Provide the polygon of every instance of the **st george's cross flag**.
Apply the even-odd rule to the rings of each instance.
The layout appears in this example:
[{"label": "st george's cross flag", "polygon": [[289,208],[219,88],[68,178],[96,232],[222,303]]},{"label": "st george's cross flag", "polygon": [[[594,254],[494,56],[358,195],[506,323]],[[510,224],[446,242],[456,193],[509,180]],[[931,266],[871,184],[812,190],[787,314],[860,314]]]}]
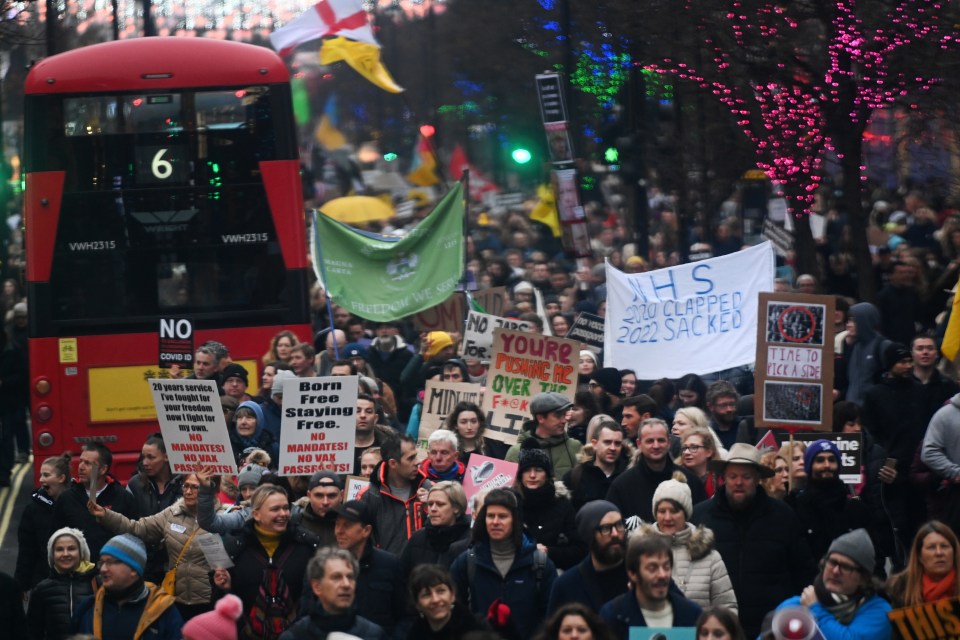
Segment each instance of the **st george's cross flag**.
[{"label": "st george's cross flag", "polygon": [[287,56],[299,45],[305,42],[327,36],[337,35],[357,41],[379,46],[373,34],[366,11],[362,7],[361,0],[321,0],[298,17],[272,33],[270,39],[272,46],[282,56]]}]

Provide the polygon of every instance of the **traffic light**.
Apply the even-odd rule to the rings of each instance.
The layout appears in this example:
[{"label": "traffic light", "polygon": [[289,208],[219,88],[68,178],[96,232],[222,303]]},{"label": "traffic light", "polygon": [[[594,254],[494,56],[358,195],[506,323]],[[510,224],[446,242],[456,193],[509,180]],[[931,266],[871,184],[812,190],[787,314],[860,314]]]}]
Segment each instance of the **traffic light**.
[{"label": "traffic light", "polygon": [[392,152],[388,152],[383,155],[383,159],[387,162],[391,162],[396,160],[398,157],[397,153]]},{"label": "traffic light", "polygon": [[531,153],[527,148],[519,147],[512,150],[511,157],[515,163],[522,165],[527,164],[533,158]]},{"label": "traffic light", "polygon": [[430,138],[435,134],[436,130],[434,126],[430,124],[425,124],[420,126],[419,130],[421,134],[424,138]]}]

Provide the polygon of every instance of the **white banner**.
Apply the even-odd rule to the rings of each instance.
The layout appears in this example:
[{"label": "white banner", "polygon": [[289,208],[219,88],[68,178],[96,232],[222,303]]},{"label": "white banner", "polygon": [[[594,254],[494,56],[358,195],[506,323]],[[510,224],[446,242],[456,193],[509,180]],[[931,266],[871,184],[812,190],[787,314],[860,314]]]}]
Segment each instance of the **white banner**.
[{"label": "white banner", "polygon": [[494,329],[499,328],[520,331],[530,331],[531,327],[530,323],[517,319],[500,317],[470,310],[468,314],[461,350],[463,356],[477,359],[483,362],[488,362],[492,354]]},{"label": "white banner", "polygon": [[355,415],[358,392],[358,376],[336,376],[332,377],[298,378],[284,381],[279,466],[279,475],[310,475],[322,470],[345,474],[353,473],[356,421]]},{"label": "white banner", "polygon": [[215,475],[237,475],[237,468],[216,384],[209,380],[167,379],[148,379],[171,468],[174,474],[184,474],[192,472],[197,464],[210,467]]},{"label": "white banner", "polygon": [[774,270],[774,253],[771,243],[766,242],[729,255],[639,274],[626,274],[606,263],[607,292],[604,366],[634,369],[639,379],[678,378],[688,373],[703,374],[753,363],[755,358],[758,300],[759,292],[773,290]]}]

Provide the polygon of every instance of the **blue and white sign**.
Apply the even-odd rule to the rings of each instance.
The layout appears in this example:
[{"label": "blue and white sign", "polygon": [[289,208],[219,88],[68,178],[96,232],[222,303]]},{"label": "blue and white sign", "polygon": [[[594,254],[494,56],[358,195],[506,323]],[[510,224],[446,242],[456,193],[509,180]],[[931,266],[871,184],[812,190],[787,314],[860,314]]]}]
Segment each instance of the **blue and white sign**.
[{"label": "blue and white sign", "polygon": [[755,358],[759,292],[773,291],[774,269],[774,251],[770,241],[729,255],[639,274],[626,274],[606,263],[607,297],[604,366],[633,369],[639,379],[678,378],[688,373],[703,374],[754,363]]}]

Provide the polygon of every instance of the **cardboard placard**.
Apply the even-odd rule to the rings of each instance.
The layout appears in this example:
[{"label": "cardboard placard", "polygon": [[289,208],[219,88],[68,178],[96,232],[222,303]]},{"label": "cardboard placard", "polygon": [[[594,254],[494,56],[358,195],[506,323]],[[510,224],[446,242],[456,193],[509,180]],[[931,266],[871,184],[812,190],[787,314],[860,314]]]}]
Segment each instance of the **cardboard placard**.
[{"label": "cardboard placard", "polygon": [[348,475],[346,479],[344,502],[351,500],[357,500],[365,489],[369,486],[370,482],[369,478],[360,476]]},{"label": "cardboard placard", "polygon": [[897,640],[929,640],[952,639],[960,637],[960,598],[945,598],[937,601],[909,607],[894,609],[887,614],[893,628],[892,639]]},{"label": "cardboard placard", "polygon": [[484,437],[501,441],[507,444],[515,443],[524,421],[531,418],[529,404],[533,397],[542,392],[559,392],[573,402],[576,388],[579,359],[579,343],[566,339],[500,329],[495,329],[493,353],[487,377],[487,387],[483,397],[482,408],[486,416],[487,425]]},{"label": "cardboard placard", "polygon": [[472,358],[488,363],[492,354],[494,329],[499,328],[528,332],[531,330],[531,323],[513,318],[503,318],[489,314],[469,311],[464,329],[464,335],[461,345],[461,355],[467,358]]},{"label": "cardboard placard", "polygon": [[355,418],[359,381],[356,375],[288,379],[284,383],[278,475],[309,475],[324,470],[348,475],[353,470],[356,426]]},{"label": "cardboard placard", "polygon": [[467,305],[464,294],[460,292],[453,292],[449,298],[442,303],[412,316],[412,321],[416,330],[422,332],[442,331],[451,332],[461,332],[467,309]]},{"label": "cardboard placard", "polygon": [[477,454],[471,454],[467,464],[463,481],[463,485],[467,500],[467,514],[471,514],[471,505],[474,497],[477,493],[498,488],[507,488],[512,486],[517,473],[518,463],[510,462]]},{"label": "cardboard placard", "polygon": [[800,427],[827,432],[832,429],[833,381],[834,296],[763,292],[759,295],[757,332],[755,416],[757,427]]},{"label": "cardboard placard", "polygon": [[480,304],[486,313],[496,316],[502,316],[507,308],[507,298],[506,287],[501,286],[484,289],[471,293],[478,304]]},{"label": "cardboard placard", "polygon": [[212,473],[234,475],[238,472],[216,384],[211,380],[162,379],[148,379],[171,468],[174,474],[191,473],[198,463],[212,468]]},{"label": "cardboard placard", "polygon": [[427,450],[427,440],[434,431],[442,427],[446,419],[457,403],[462,401],[469,402],[479,405],[482,391],[481,385],[476,383],[450,382],[434,380],[428,380],[425,389],[418,433],[418,447]]}]

